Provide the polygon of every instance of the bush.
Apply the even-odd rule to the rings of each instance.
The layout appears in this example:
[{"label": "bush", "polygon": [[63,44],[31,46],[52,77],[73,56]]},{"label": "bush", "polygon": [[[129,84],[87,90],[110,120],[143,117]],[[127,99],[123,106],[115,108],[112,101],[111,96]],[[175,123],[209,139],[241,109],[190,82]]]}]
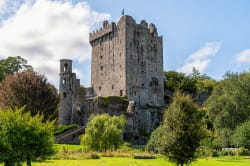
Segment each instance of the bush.
[{"label": "bush", "polygon": [[156,159],[156,157],[152,155],[136,155],[135,154],[134,159]]},{"label": "bush", "polygon": [[105,150],[103,151],[110,150],[114,150],[118,148],[121,144],[122,143],[121,136],[124,130],[126,122],[124,116],[114,116],[112,117],[107,114],[102,114],[100,115],[94,115],[90,117],[90,121],[88,123],[86,127],[85,132],[86,133],[81,136],[81,145],[83,145],[83,148],[87,150],[95,150],[100,151]]},{"label": "bush", "polygon": [[0,162],[4,162],[6,165],[15,164],[26,161],[28,166],[31,166],[31,161],[38,160],[42,160],[47,158],[54,153],[53,147],[54,141],[53,131],[54,127],[54,122],[49,122],[43,123],[43,116],[37,115],[33,117],[31,115],[29,112],[23,114],[23,107],[22,109],[10,110],[12,109],[4,110],[0,110]]},{"label": "bush", "polygon": [[90,156],[90,159],[100,159],[100,156],[98,154],[94,153],[93,152]]}]

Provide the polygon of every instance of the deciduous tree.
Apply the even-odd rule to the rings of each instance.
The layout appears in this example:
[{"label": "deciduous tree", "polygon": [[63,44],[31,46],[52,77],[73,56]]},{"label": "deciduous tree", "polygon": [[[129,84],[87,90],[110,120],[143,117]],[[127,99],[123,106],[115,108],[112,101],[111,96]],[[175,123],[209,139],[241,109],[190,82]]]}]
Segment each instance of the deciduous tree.
[{"label": "deciduous tree", "polygon": [[211,96],[208,99],[205,104],[205,109],[207,110],[208,116],[213,125],[215,132],[216,139],[215,142],[221,147],[228,147],[234,144],[231,137],[236,127],[250,118],[250,110],[249,112],[250,104],[250,75],[249,71],[244,73],[226,73],[224,80],[220,81],[213,91]]},{"label": "deciduous tree", "polygon": [[19,56],[15,57],[8,57],[5,59],[0,60],[0,82],[4,79],[6,75],[13,74],[15,74],[19,72],[26,71],[32,71],[33,69],[33,67],[27,64],[27,60]]},{"label": "deciduous tree", "polygon": [[4,108],[10,107],[14,109],[14,108],[19,107],[19,108],[25,106],[25,111],[30,111],[32,116],[33,116],[39,113],[44,115],[45,120],[50,119],[55,119],[57,116],[57,108],[59,100],[56,88],[52,84],[48,83],[46,77],[43,75],[38,74],[32,71],[27,71],[25,72],[18,73],[14,75],[8,75],[2,82],[0,86],[0,106]]},{"label": "deciduous tree", "polygon": [[173,101],[165,112],[164,117],[163,125],[154,132],[153,133],[149,142],[154,138],[155,145],[153,145],[156,151],[162,153],[168,157],[170,161],[182,166],[191,162],[196,158],[195,153],[197,149],[200,145],[200,141],[204,135],[204,130],[203,126],[201,122],[201,113],[199,113],[198,108],[192,101],[191,97],[182,95],[183,94],[176,93],[173,99]]},{"label": "deciduous tree", "polygon": [[0,111],[0,162],[4,162],[6,166],[13,166],[18,163],[26,161],[28,166],[31,166],[31,161],[38,160],[36,159],[42,160],[53,154],[53,146],[54,142],[53,129],[54,122],[47,122],[43,123],[43,116],[39,115],[32,117],[30,112],[24,113],[23,109],[17,109],[13,110],[9,109]]},{"label": "deciduous tree", "polygon": [[84,149],[99,150],[103,150],[105,151],[109,149],[117,149],[121,143],[122,142],[121,138],[121,134],[123,133],[125,127],[126,121],[124,117],[122,116],[112,116],[112,117],[107,114],[103,114],[99,115],[94,115],[90,117],[90,120],[87,125],[85,130],[85,134],[81,136],[81,144],[86,148]]},{"label": "deciduous tree", "polygon": [[240,147],[244,147],[249,149],[250,147],[250,120],[247,121],[236,127],[236,129],[234,131],[233,138],[233,142],[235,146]]}]

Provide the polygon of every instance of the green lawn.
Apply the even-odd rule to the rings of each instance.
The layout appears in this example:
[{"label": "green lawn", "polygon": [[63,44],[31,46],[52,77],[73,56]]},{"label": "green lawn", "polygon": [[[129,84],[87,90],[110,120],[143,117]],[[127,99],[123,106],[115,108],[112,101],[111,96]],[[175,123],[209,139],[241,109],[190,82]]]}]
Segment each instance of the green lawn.
[{"label": "green lawn", "polygon": [[[84,158],[92,153],[97,154],[100,156],[104,155],[96,152],[84,152],[86,153],[81,152],[81,146],[77,145],[65,145],[55,144],[54,149],[58,152],[53,158],[53,160],[48,160],[42,163],[36,162],[31,163],[34,166],[176,166],[163,158],[156,155],[159,158],[155,159],[133,159],[132,155],[137,154],[143,154],[143,151],[137,149],[133,149],[129,151],[117,151],[113,153],[115,157],[101,157],[101,159],[82,159]],[[197,161],[193,162],[191,166],[250,166],[250,158],[242,157],[229,156],[227,157],[218,157],[203,159],[198,159]],[[124,155],[126,157],[120,157]],[[60,158],[62,160],[56,160]],[[1,163],[0,166],[4,166]]]},{"label": "green lawn", "polygon": [[[100,159],[95,159],[97,160],[92,159],[80,160],[49,160],[45,162],[39,163],[32,163],[33,166],[86,166],[137,166],[174,166],[174,164],[168,162],[164,159],[163,158],[153,159],[149,159],[145,160],[129,158],[108,157],[103,157]],[[198,160],[198,161],[192,163],[192,166],[249,166],[250,164],[250,159],[236,159],[233,157],[221,157],[219,158],[199,159]]]}]

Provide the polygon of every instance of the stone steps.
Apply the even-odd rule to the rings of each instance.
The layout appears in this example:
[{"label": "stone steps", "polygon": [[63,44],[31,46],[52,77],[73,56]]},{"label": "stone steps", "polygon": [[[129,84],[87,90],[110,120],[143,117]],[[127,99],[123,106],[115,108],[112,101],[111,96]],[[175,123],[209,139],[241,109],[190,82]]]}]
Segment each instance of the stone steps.
[{"label": "stone steps", "polygon": [[56,143],[61,144],[80,144],[80,135],[82,135],[83,134],[85,130],[85,126],[79,126],[77,129],[71,130],[62,134],[61,134],[57,136],[56,137]]}]

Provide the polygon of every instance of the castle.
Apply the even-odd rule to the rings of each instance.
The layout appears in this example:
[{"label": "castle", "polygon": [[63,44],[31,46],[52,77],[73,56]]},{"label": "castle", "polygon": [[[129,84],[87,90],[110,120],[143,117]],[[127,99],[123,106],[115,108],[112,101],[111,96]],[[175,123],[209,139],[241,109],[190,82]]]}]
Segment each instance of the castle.
[{"label": "castle", "polygon": [[158,125],[161,120],[162,112],[162,108],[164,104],[163,66],[163,54],[162,37],[158,36],[157,29],[154,24],[148,24],[144,19],[138,25],[131,16],[126,15],[121,17],[117,24],[113,22],[104,21],[102,27],[89,35],[89,41],[92,48],[91,77],[91,87],[85,88],[80,86],[80,80],[76,78],[76,74],[72,72],[72,61],[67,59],[60,60],[60,81],[59,90],[60,96],[59,119],[59,124],[70,124],[74,123],[85,126],[91,114],[104,113],[108,113],[112,115],[125,115],[128,122],[126,129],[127,132],[151,131]]}]

